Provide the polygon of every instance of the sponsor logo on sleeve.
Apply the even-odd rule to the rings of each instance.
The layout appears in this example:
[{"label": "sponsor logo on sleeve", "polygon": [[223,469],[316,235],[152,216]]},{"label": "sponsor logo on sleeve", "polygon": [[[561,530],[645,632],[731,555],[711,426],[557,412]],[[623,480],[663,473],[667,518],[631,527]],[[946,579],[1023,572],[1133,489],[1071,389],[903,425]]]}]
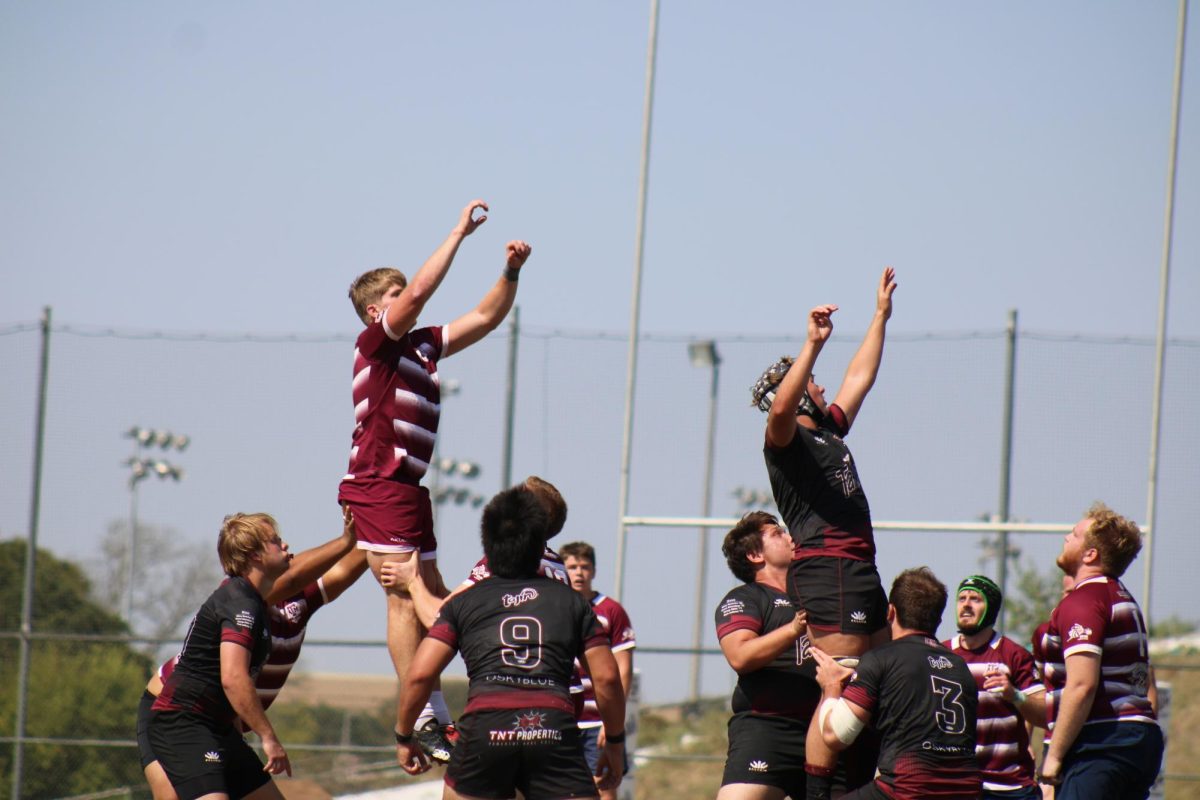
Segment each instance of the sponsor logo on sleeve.
[{"label": "sponsor logo on sleeve", "polygon": [[283,609],[283,616],[288,620],[292,622],[296,622],[300,620],[302,614],[301,603],[297,601],[293,601],[286,604]]},{"label": "sponsor logo on sleeve", "polygon": [[1092,629],[1084,626],[1079,623],[1076,623],[1069,629],[1067,639],[1070,641],[1080,639],[1087,639],[1091,637],[1093,633]]},{"label": "sponsor logo on sleeve", "polygon": [[953,662],[945,656],[928,656],[927,659],[931,668],[940,670],[951,669],[953,666]]},{"label": "sponsor logo on sleeve", "polygon": [[539,596],[537,591],[531,587],[526,587],[516,594],[506,594],[501,597],[502,603],[505,608],[511,608],[533,600]]},{"label": "sponsor logo on sleeve", "polygon": [[635,634],[633,630],[626,628],[620,636],[621,642],[633,640],[635,638]]},{"label": "sponsor logo on sleeve", "polygon": [[745,605],[743,601],[736,599],[730,598],[723,603],[719,609],[722,616],[727,617],[742,613],[745,609]]},{"label": "sponsor logo on sleeve", "polygon": [[235,624],[240,627],[248,629],[253,627],[257,616],[250,610],[241,610],[235,616]]},{"label": "sponsor logo on sleeve", "polygon": [[478,582],[490,577],[490,572],[486,565],[476,565],[471,571],[470,576],[473,581]]}]

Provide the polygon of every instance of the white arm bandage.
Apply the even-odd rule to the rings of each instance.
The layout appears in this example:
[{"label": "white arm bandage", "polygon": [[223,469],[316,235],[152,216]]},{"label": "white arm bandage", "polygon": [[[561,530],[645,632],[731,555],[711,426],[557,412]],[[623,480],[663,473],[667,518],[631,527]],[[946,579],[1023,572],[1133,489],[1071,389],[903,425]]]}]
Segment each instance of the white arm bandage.
[{"label": "white arm bandage", "polygon": [[849,745],[853,743],[865,726],[865,722],[859,719],[851,709],[846,701],[840,698],[827,698],[822,704],[818,713],[819,723],[823,734],[827,720],[830,728],[842,744]]}]

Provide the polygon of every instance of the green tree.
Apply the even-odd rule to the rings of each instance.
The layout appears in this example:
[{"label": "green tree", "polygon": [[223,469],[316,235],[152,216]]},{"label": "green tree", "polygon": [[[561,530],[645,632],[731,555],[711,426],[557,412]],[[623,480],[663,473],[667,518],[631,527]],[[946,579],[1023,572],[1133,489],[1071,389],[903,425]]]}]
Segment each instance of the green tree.
[{"label": "green tree", "polygon": [[[152,663],[124,643],[35,640],[31,647],[26,736],[46,738],[128,741],[133,738],[136,706]],[[130,748],[29,744],[24,747],[22,798],[55,797],[139,784],[143,781],[136,752]],[[37,553],[32,622],[34,633],[93,634],[127,634],[126,623],[89,599],[90,583],[81,568],[40,549]],[[19,631],[27,546],[23,540],[0,541],[0,632]],[[0,729],[10,736],[15,730],[19,643],[13,638],[0,639]],[[12,780],[12,748],[0,752],[0,783],[6,791]]]},{"label": "green tree", "polygon": [[1016,583],[1015,590],[1010,590],[1004,600],[1005,626],[1006,635],[1018,642],[1027,646],[1035,628],[1049,619],[1062,594],[1062,573],[1055,567],[1044,573],[1039,573],[1031,561],[1027,560],[1023,563],[1014,564]]}]

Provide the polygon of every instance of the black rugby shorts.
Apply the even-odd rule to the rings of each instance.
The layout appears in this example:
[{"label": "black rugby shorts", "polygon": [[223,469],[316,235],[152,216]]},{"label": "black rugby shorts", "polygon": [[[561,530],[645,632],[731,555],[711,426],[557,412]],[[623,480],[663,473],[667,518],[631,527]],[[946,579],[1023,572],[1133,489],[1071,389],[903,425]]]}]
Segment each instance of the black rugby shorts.
[{"label": "black rugby shorts", "polygon": [[806,793],[805,744],[808,722],[786,717],[757,716],[749,712],[735,713],[728,723],[728,751],[721,786],[744,783],[777,787],[793,798],[804,798]]},{"label": "black rugby shorts", "polygon": [[445,777],[445,783],[457,792],[466,796],[499,800],[515,797],[518,789],[527,800],[548,800],[552,798],[597,798],[598,794],[585,760],[579,730],[572,715],[559,710],[540,708],[473,712],[465,715],[458,721],[459,741],[453,752]]},{"label": "black rugby shorts", "polygon": [[788,593],[793,602],[807,611],[808,625],[816,630],[868,636],[886,625],[887,599],[876,567],[872,563],[841,558],[817,556],[791,562],[788,579]]},{"label": "black rugby shorts", "polygon": [[143,770],[157,759],[150,744],[148,731],[151,714],[151,707],[157,698],[145,690],[138,706],[136,722],[136,738],[141,766]]},{"label": "black rugby shorts", "polygon": [[244,797],[272,780],[257,754],[231,726],[222,725],[205,717],[187,712],[151,712],[148,733],[150,747],[169,778],[180,800],[191,800],[212,793],[226,793],[234,800]]}]

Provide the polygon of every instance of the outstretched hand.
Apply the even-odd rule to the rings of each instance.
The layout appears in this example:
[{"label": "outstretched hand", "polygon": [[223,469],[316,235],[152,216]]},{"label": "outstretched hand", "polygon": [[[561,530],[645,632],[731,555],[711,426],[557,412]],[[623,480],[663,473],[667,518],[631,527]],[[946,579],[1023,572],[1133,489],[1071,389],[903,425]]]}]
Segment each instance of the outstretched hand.
[{"label": "outstretched hand", "polygon": [[349,505],[343,505],[343,538],[347,539],[351,542],[357,542],[357,534],[355,522],[352,511]]},{"label": "outstretched hand", "polygon": [[894,268],[889,266],[885,268],[881,277],[877,293],[877,313],[882,314],[885,319],[889,319],[892,312],[892,296],[898,284],[895,281],[895,272]]},{"label": "outstretched hand", "polygon": [[831,315],[839,309],[837,305],[828,304],[815,307],[809,312],[808,327],[808,339],[812,342],[822,344],[828,339],[832,332],[833,326]]},{"label": "outstretched hand", "polygon": [[515,240],[507,243],[506,248],[506,266],[510,269],[519,270],[527,260],[532,251],[531,245],[521,240]]},{"label": "outstretched hand", "polygon": [[482,200],[477,199],[472,201],[465,207],[461,213],[457,229],[464,236],[468,236],[487,220],[486,213],[478,216],[473,215],[477,209],[486,212],[489,210],[488,205]]}]

